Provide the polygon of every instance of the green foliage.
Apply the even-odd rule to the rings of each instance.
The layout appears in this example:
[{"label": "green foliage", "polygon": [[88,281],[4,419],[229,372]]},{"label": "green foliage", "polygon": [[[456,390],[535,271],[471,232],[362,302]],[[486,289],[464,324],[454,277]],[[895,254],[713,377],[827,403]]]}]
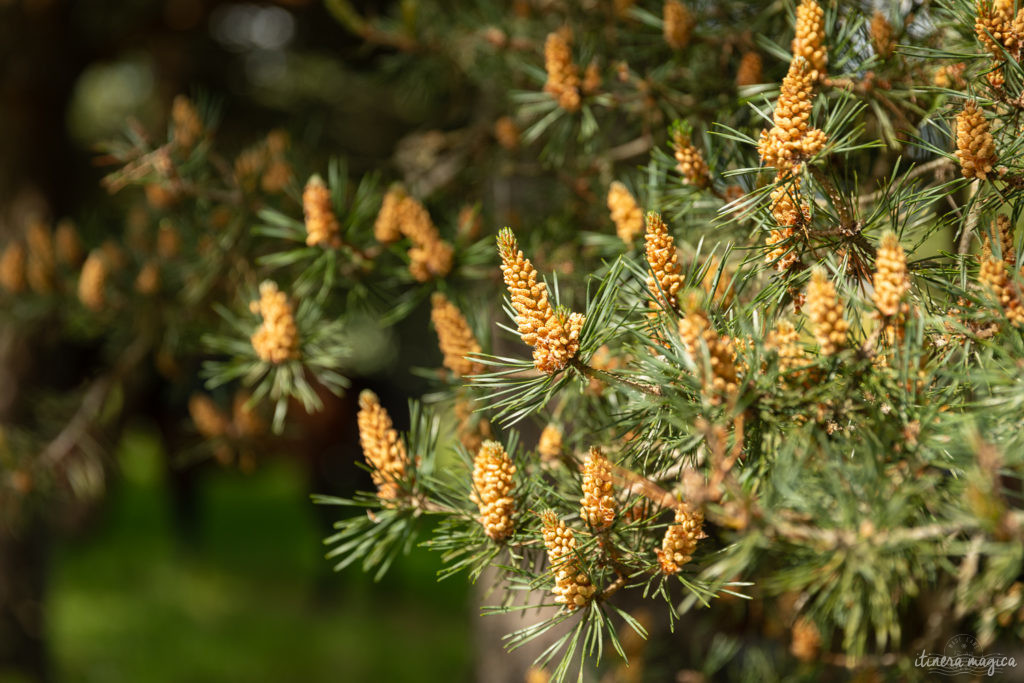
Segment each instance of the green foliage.
[{"label": "green foliage", "polygon": [[[336,243],[310,244],[295,181],[282,194],[250,189],[230,173],[207,138],[180,159],[173,138],[156,149],[138,135],[112,150],[123,162],[154,168],[125,176],[133,183],[167,186],[191,200],[174,211],[197,227],[215,202],[228,204],[231,228],[213,242],[218,278],[181,265],[182,282],[198,277],[209,285],[173,293],[179,306],[209,300],[222,319],[207,321],[205,378],[211,388],[239,382],[273,403],[279,431],[293,398],[311,412],[357,372],[346,330],[357,315],[373,315],[382,329],[412,319],[433,291],[467,305],[482,353],[462,353],[485,368],[473,377],[434,374],[430,404],[472,406],[483,424],[456,413],[453,438],[442,439],[439,418],[414,404],[399,477],[379,466],[378,481],[398,485],[398,496],[319,497],[316,501],[353,510],[327,541],[338,570],[358,562],[379,579],[436,519],[426,544],[446,562],[440,576],[496,577],[494,614],[538,611],[537,621],[507,636],[508,649],[543,641],[537,664],[558,680],[583,677],[590,661],[644,656],[623,648],[622,627],[646,638],[648,630],[630,610],[649,601],[670,627],[701,634],[681,644],[674,663],[729,679],[811,677],[882,666],[901,653],[937,648],[957,629],[974,629],[985,647],[1020,636],[1024,382],[1019,240],[1002,243],[996,216],[1019,222],[1024,186],[1020,138],[1024,68],[1013,44],[989,51],[979,40],[974,2],[927,4],[890,28],[900,45],[893,55],[878,55],[861,6],[826,2],[821,37],[829,55],[828,71],[808,92],[786,77],[793,7],[694,3],[694,34],[681,50],[664,44],[661,3],[551,4],[546,13],[525,2],[518,13],[481,0],[464,12],[445,12],[446,3],[403,3],[401,16],[370,21],[345,2],[327,3],[342,26],[389,53],[380,66],[414,99],[432,85],[424,75],[446,71],[479,105],[462,130],[417,137],[406,157],[405,190],[435,218],[436,233],[409,224],[381,244],[374,228],[385,191],[378,172],[354,180],[339,161],[328,167],[329,209],[339,219]],[[547,288],[520,294],[540,316],[535,343],[569,343],[556,319],[562,305],[585,315],[576,352],[553,372],[532,359],[517,330],[521,301],[502,297],[490,233],[510,223]],[[638,206],[665,216],[677,252],[679,289],[672,304],[651,275],[649,244],[613,239],[603,199],[612,180],[631,186]],[[299,356],[276,365],[260,360],[250,341],[257,321],[235,313],[261,279],[270,274],[296,302]],[[484,534],[472,450],[485,437],[501,442],[514,463],[513,534],[499,543]],[[610,528],[591,528],[580,507],[589,487],[579,469],[591,447],[599,447],[612,466],[616,511]],[[564,566],[551,568],[542,513],[550,510],[572,530],[575,546]],[[544,63],[544,38],[564,25],[572,29],[570,78]],[[804,143],[815,128],[823,136],[781,168],[767,167],[762,140]],[[763,84],[735,86],[731,77],[743,52],[764,57]],[[965,155],[982,154],[990,131],[996,158],[986,178],[961,177]],[[551,588],[567,581],[596,588],[577,610],[554,603]],[[978,103],[990,130],[974,129],[970,146],[955,119],[969,97]],[[751,598],[749,634],[725,627],[729,596]],[[698,529],[674,570],[664,555],[685,516]],[[450,267],[425,278],[416,265],[438,245],[451,249]],[[684,151],[708,162],[709,183],[693,183],[677,162]],[[490,128],[502,114],[521,132],[515,145],[495,146]],[[561,446],[531,445],[537,427],[560,426]],[[482,202],[484,236],[456,209]],[[821,635],[813,650],[787,647],[800,630]],[[159,175],[157,149],[172,154],[174,175]],[[579,107],[565,106],[553,92],[578,87]],[[894,290],[898,313],[885,313],[877,301]],[[675,132],[689,133],[694,150],[676,150]],[[903,250],[904,267],[883,238],[891,232]],[[899,675],[922,675],[903,662]],[[930,610],[926,625],[912,616]]]}]

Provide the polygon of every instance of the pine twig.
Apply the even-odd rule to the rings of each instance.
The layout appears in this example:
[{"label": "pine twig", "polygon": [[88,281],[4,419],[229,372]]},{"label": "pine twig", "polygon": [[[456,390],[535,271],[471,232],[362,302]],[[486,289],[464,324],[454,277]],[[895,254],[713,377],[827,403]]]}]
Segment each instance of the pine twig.
[{"label": "pine twig", "polygon": [[621,589],[625,584],[626,578],[622,573],[617,573],[617,577],[615,581],[610,584],[597,596],[596,600],[600,602],[606,601]]},{"label": "pine twig", "polygon": [[[941,169],[954,167],[954,163],[945,157],[939,158],[916,166],[901,177],[904,181],[912,179],[926,174],[932,171],[938,171]],[[858,206],[862,208],[886,196],[888,188],[883,188],[866,194],[859,195],[856,200]]]},{"label": "pine twig", "polygon": [[[970,249],[971,238],[978,221],[980,212],[980,203],[975,201],[968,212],[958,244],[958,254],[966,254]],[[981,182],[976,179],[971,184],[968,193],[968,201],[975,198],[978,193]]]},{"label": "pine twig", "polygon": [[664,396],[660,386],[643,382],[639,382],[616,374],[590,367],[575,357],[569,361],[569,365],[581,373],[589,378],[599,380],[606,384],[617,384],[634,389],[651,396]]},{"label": "pine twig", "polygon": [[150,339],[144,335],[138,337],[123,353],[119,361],[111,371],[94,380],[83,396],[79,408],[53,440],[49,442],[39,455],[39,462],[47,468],[52,468],[74,451],[75,447],[100,415],[110,393],[121,379],[129,375],[143,359],[150,346]]}]

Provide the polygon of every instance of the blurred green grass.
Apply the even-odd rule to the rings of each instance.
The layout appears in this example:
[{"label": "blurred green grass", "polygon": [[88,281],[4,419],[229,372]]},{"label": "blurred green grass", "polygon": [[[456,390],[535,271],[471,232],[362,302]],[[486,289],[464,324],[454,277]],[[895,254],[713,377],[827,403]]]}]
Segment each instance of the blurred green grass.
[{"label": "blurred green grass", "polygon": [[465,582],[434,582],[439,558],[420,549],[399,561],[383,581],[376,584],[355,568],[330,576],[315,517],[299,467],[282,460],[267,463],[249,477],[230,471],[215,471],[201,484],[201,528],[197,543],[186,548],[176,538],[163,479],[162,455],[153,436],[135,429],[119,450],[124,480],[111,491],[98,528],[86,537],[57,547],[49,611],[53,657],[58,681],[82,682],[333,681],[458,681],[471,679],[470,611]]}]

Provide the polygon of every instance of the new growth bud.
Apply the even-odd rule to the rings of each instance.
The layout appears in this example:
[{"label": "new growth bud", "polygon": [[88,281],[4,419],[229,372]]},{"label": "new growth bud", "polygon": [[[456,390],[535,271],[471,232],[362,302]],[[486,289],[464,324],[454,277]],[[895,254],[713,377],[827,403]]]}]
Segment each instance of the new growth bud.
[{"label": "new growth bud", "polygon": [[406,195],[403,189],[397,185],[385,192],[380,209],[374,224],[374,236],[377,241],[383,244],[388,244],[398,241],[401,237],[401,226],[400,222],[401,214],[399,208]]},{"label": "new growth bud", "polygon": [[644,230],[643,212],[633,196],[624,184],[618,181],[611,182],[607,198],[607,205],[616,228],[618,237],[627,245],[631,245],[636,237]]},{"label": "new growth bud", "polygon": [[679,0],[666,0],[663,7],[663,33],[666,43],[674,50],[681,50],[689,44],[691,33],[695,23],[693,16],[683,3]]},{"label": "new growth bud", "polygon": [[565,611],[571,612],[587,604],[596,591],[589,578],[580,566],[576,553],[576,542],[574,534],[554,512],[549,510],[541,514],[543,540],[547,551],[548,561],[555,578],[555,584],[552,591],[555,595],[555,602],[562,605]]},{"label": "new growth bud", "polygon": [[545,55],[545,66],[547,73],[547,81],[544,87],[544,91],[550,94],[558,103],[560,107],[570,112],[577,112],[581,105],[580,80],[578,67],[573,61],[569,41],[559,32],[553,32],[547,36],[544,49]]},{"label": "new growth bud", "polygon": [[667,528],[660,550],[656,549],[657,558],[662,572],[668,575],[678,573],[683,566],[691,561],[699,539],[705,537],[702,530],[703,520],[703,513],[699,510],[692,511],[685,504],[681,504],[676,508],[675,517],[675,523]]},{"label": "new growth bud", "polygon": [[393,426],[391,418],[380,403],[376,394],[369,390],[363,390],[359,396],[359,411],[357,415],[360,443],[367,462],[372,468],[371,477],[378,489],[378,497],[385,502],[397,499],[401,490],[401,483],[405,476],[408,460],[404,443]]},{"label": "new growth bud", "polygon": [[799,55],[794,57],[783,82],[773,115],[773,128],[762,131],[758,146],[760,157],[764,165],[773,167],[781,174],[787,173],[796,174],[804,161],[818,153],[825,145],[827,138],[822,130],[810,127],[810,118],[813,107],[813,89],[816,73],[805,58]]},{"label": "new growth bud", "polygon": [[812,272],[806,295],[806,312],[813,325],[813,333],[820,347],[822,355],[832,355],[845,347],[849,324],[843,317],[844,307],[837,297],[835,288],[822,267],[815,267]]},{"label": "new growth bud", "polygon": [[910,282],[907,270],[906,256],[895,233],[889,231],[883,236],[877,252],[876,269],[873,278],[874,291],[872,297],[874,304],[882,316],[891,317],[895,316],[906,306],[901,306],[902,299],[910,289]]},{"label": "new growth bud", "polygon": [[484,368],[481,363],[470,360],[467,356],[480,353],[481,349],[472,332],[465,318],[456,306],[449,301],[441,292],[435,292],[432,297],[431,318],[439,339],[439,345],[443,355],[443,365],[459,377],[483,373]]},{"label": "new growth bud", "polygon": [[84,306],[94,312],[102,310],[106,304],[106,295],[105,288],[109,271],[106,257],[102,249],[94,249],[88,256],[82,266],[78,286],[78,298]]},{"label": "new growth bud", "polygon": [[538,440],[537,451],[543,461],[554,461],[558,459],[562,451],[563,436],[560,428],[554,424],[548,424],[543,429]]},{"label": "new growth bud", "polygon": [[533,354],[535,367],[542,372],[553,374],[564,369],[579,350],[579,339],[585,319],[582,314],[570,312],[563,308],[553,309],[549,301],[546,283],[537,283],[537,272],[529,259],[525,258],[511,229],[505,228],[498,234],[498,248],[502,263],[501,267],[521,339],[535,349]]},{"label": "new growth bud", "polygon": [[174,145],[186,152],[190,152],[203,133],[203,125],[194,105],[186,95],[177,95],[172,104],[171,116],[173,127],[173,135],[172,140]]},{"label": "new growth bud", "polygon": [[413,244],[408,251],[410,272],[417,281],[424,282],[447,275],[451,270],[453,258],[453,247],[442,240],[438,230],[424,205],[414,198],[407,196],[398,205],[398,224],[401,231]]},{"label": "new growth bud", "polygon": [[989,129],[989,125],[975,101],[969,100],[956,118],[956,138],[957,148],[956,155],[960,162],[962,173],[965,178],[977,178],[985,180],[997,161],[994,141]]},{"label": "new growth bud", "polygon": [[677,169],[682,176],[683,182],[699,189],[707,188],[710,184],[710,179],[708,167],[700,150],[696,148],[692,142],[689,130],[680,124],[672,128],[672,143],[674,155],[677,162]]},{"label": "new growth bud", "polygon": [[770,331],[766,339],[766,347],[777,354],[779,370],[784,373],[806,365],[807,361],[807,356],[803,348],[799,343],[799,333],[791,322],[783,319],[778,321],[774,329]]},{"label": "new growth bud", "polygon": [[262,316],[262,322],[251,338],[251,342],[259,358],[265,362],[280,364],[300,357],[298,333],[291,303],[285,293],[279,290],[275,282],[267,280],[259,286],[260,299],[250,302],[250,312]]},{"label": "new growth bud", "polygon": [[336,248],[341,244],[339,223],[332,207],[330,190],[319,175],[314,175],[308,180],[303,193],[303,204],[307,234],[306,241],[307,246],[320,246]]},{"label": "new growth bud", "polygon": [[9,293],[16,294],[24,290],[26,283],[26,252],[24,246],[19,242],[12,242],[6,246],[0,258],[0,283]]},{"label": "new growth bud", "polygon": [[707,350],[710,368],[701,370],[705,389],[712,393],[712,401],[720,400],[719,394],[731,394],[736,392],[738,387],[738,378],[735,349],[731,338],[727,336],[720,336],[711,324],[706,313],[696,302],[696,297],[690,297],[687,303],[685,315],[679,321],[679,333],[685,349],[697,366],[703,368],[703,355],[702,344]]},{"label": "new growth bud", "polygon": [[474,489],[470,496],[471,501],[477,504],[480,512],[479,520],[487,536],[498,542],[503,541],[514,532],[513,517],[515,510],[515,504],[511,493],[515,486],[513,478],[516,472],[516,468],[502,446],[494,441],[485,441],[475,457],[472,476]]},{"label": "new growth bud", "polygon": [[616,516],[617,504],[614,494],[611,465],[598,448],[592,447],[584,460],[582,481],[581,518],[595,531],[601,531],[610,528]]},{"label": "new growth bud", "polygon": [[825,38],[824,25],[824,12],[820,5],[814,0],[801,0],[796,10],[795,34],[791,44],[791,52],[794,57],[799,56],[806,60],[810,68],[809,76],[813,81],[822,80],[826,77],[826,68],[828,61],[827,49],[824,43]]},{"label": "new growth bud", "polygon": [[1007,318],[1015,325],[1024,326],[1024,305],[1018,295],[1017,290],[1008,273],[1008,265],[1006,261],[992,254],[990,241],[987,237],[984,242],[979,273],[979,280],[986,289],[996,298]]},{"label": "new growth bud", "polygon": [[736,86],[741,87],[758,84],[762,82],[762,78],[763,60],[757,52],[747,51],[741,58],[736,77]]},{"label": "new growth bud", "polygon": [[677,307],[678,303],[677,294],[683,282],[681,268],[678,263],[678,255],[674,241],[660,215],[655,212],[648,212],[646,219],[645,250],[647,262],[650,269],[647,279],[648,288],[654,298],[670,307]]},{"label": "new growth bud", "polygon": [[228,417],[208,395],[196,393],[191,396],[188,403],[188,410],[198,433],[207,439],[225,436],[230,428],[230,421]]}]

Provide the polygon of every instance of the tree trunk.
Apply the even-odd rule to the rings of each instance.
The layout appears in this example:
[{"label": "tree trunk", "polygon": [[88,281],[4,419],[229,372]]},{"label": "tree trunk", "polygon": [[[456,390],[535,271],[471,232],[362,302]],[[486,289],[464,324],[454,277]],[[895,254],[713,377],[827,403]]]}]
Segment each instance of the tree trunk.
[{"label": "tree trunk", "polygon": [[37,515],[29,523],[15,528],[0,524],[0,680],[11,676],[17,680],[40,681],[49,680],[44,602],[46,583],[47,534]]},{"label": "tree trunk", "polygon": [[[33,216],[47,218],[67,210],[71,188],[68,140],[64,117],[79,64],[67,56],[75,47],[67,38],[71,3],[17,3],[0,8],[0,102],[0,212],[0,247],[21,233],[26,219]],[[0,475],[0,541],[0,679],[43,681],[50,679],[46,644],[45,599],[50,528],[35,500],[5,501],[3,497],[13,495],[10,481]],[[0,334],[0,425],[22,422],[27,416],[23,388],[31,383],[32,332],[8,326]]]}]

